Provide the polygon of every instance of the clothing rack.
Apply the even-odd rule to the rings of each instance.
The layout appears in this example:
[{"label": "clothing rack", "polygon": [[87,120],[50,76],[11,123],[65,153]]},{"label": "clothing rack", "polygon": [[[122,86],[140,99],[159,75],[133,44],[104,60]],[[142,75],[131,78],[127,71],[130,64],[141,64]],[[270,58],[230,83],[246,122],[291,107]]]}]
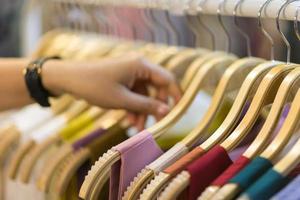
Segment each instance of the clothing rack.
[{"label": "clothing rack", "polygon": [[[171,12],[178,15],[183,15],[188,7],[188,9],[195,9],[199,8],[199,4],[203,4],[201,9],[202,13],[207,14],[217,15],[217,11],[220,4],[224,0],[196,0],[192,1],[188,0],[159,0],[155,1],[143,0],[112,0],[114,1],[102,0],[95,1],[89,0],[55,0],[55,2],[68,3],[86,4],[99,5],[124,6],[136,7],[141,8],[152,8],[169,10]],[[239,8],[236,14],[241,17],[257,17],[260,8],[262,4],[266,2],[266,0],[242,0],[241,6]],[[264,18],[270,18],[274,19],[277,17],[277,13],[279,9],[287,0],[274,0],[267,6],[266,11],[262,16]],[[294,20],[296,11],[299,6],[300,8],[300,1],[296,1],[289,4],[284,11],[280,17],[280,19],[285,20]],[[233,15],[235,6],[239,0],[225,0],[224,6],[221,12],[222,15],[231,16]]]}]

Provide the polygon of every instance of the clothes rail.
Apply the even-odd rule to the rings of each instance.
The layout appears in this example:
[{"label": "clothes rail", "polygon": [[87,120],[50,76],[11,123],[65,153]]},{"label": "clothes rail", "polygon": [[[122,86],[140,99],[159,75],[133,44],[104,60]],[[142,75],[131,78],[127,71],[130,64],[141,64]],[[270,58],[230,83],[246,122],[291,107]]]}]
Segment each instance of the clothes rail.
[{"label": "clothes rail", "polygon": [[[180,15],[184,13],[184,8],[185,10],[188,5],[191,9],[195,9],[199,3],[204,2],[202,7],[203,9],[203,13],[216,15],[219,5],[222,0],[197,0],[193,1],[192,6],[187,4],[192,1],[184,0],[160,0],[156,1],[140,0],[112,0],[114,1],[106,0],[98,0],[94,1],[90,0],[54,0],[54,2],[69,3],[79,3],[95,5],[127,6],[143,8],[148,8],[165,9],[169,10],[174,13]],[[255,17],[256,19],[260,6],[267,0],[244,0],[239,9],[236,16],[249,17]],[[279,9],[286,0],[275,0],[270,3],[266,9],[266,13],[262,17],[275,19]],[[287,6],[285,10],[282,14],[280,18],[284,20],[294,20],[295,13],[298,7],[300,7],[300,1],[295,1]],[[226,15],[231,16],[233,15],[234,8],[238,0],[227,0],[222,11],[222,15]]]}]

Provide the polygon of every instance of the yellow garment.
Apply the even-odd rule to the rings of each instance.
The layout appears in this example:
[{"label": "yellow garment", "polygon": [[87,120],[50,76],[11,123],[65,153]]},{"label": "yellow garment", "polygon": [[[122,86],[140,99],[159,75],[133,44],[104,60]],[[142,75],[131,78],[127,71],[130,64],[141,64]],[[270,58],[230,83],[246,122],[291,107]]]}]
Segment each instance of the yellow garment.
[{"label": "yellow garment", "polygon": [[62,137],[62,139],[66,141],[73,137],[74,134],[79,131],[90,125],[94,120],[88,113],[85,112],[83,113],[74,119],[69,122],[66,127],[61,130],[58,134]]}]

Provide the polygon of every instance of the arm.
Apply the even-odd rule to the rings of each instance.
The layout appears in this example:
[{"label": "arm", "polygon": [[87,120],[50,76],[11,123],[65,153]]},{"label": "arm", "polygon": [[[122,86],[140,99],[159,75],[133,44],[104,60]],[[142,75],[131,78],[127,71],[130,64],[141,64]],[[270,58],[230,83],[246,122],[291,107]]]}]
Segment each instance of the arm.
[{"label": "arm", "polygon": [[[126,55],[128,56],[112,59],[106,59],[90,61],[70,61],[50,60],[45,63],[42,70],[42,80],[44,87],[54,94],[59,96],[64,93],[68,93],[74,95],[75,97],[85,99],[90,103],[105,108],[125,109],[130,111],[130,116],[133,121],[139,121],[141,125],[145,119],[145,114],[152,114],[159,118],[167,114],[169,108],[166,102],[169,96],[173,97],[177,102],[182,94],[172,74],[160,67],[138,56]],[[28,94],[23,75],[22,70],[30,61],[26,59],[0,59],[0,109],[5,109],[22,106],[33,102]],[[157,92],[156,98],[149,98],[147,91],[149,86],[155,88]]]},{"label": "arm", "polygon": [[0,110],[10,109],[11,108],[20,107],[27,104],[33,103],[33,101],[30,97],[25,84],[23,74],[23,69],[30,61],[27,59],[23,58],[21,59],[0,59]]}]

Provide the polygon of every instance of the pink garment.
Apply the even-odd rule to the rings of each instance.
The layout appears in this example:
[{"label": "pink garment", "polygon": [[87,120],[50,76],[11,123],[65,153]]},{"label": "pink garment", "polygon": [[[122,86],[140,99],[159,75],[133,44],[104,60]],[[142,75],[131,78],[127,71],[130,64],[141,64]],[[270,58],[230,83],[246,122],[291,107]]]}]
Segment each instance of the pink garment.
[{"label": "pink garment", "polygon": [[121,160],[112,166],[110,180],[110,200],[116,200],[120,199],[130,183],[134,178],[145,166],[149,164],[154,160],[158,158],[163,152],[159,147],[155,141],[150,133],[146,131],[144,131],[114,147],[113,148],[121,153]]}]

